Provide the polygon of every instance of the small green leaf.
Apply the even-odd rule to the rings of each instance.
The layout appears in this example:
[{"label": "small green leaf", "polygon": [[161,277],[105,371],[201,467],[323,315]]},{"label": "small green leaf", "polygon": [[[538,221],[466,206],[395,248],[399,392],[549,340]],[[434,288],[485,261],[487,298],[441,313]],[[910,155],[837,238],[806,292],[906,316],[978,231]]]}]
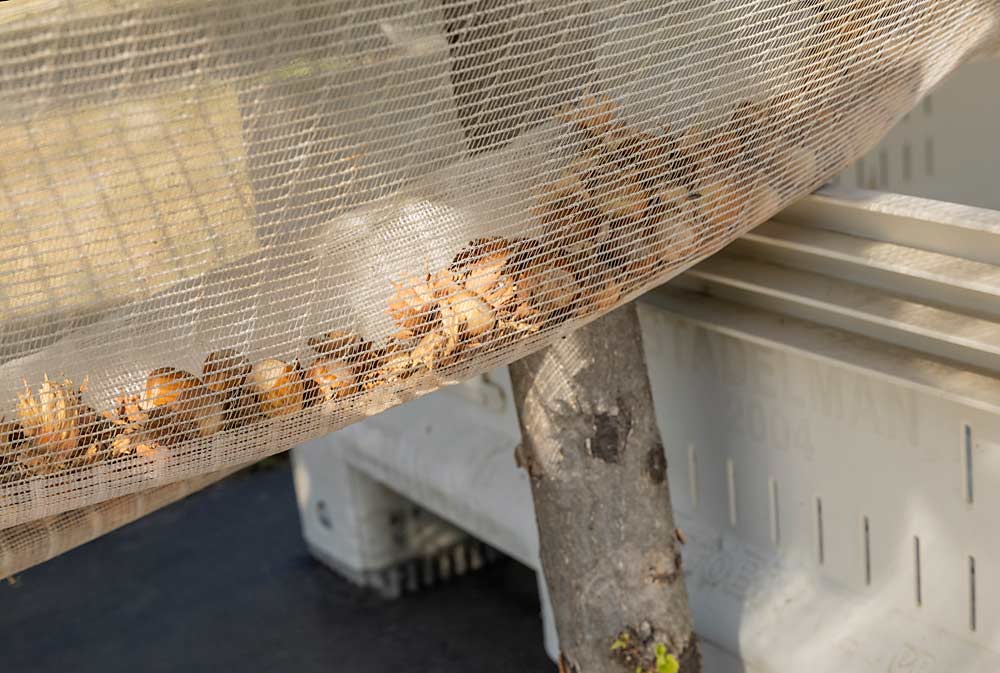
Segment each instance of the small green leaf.
[{"label": "small green leaf", "polygon": [[661,658],[658,655],[656,665],[656,673],[678,673],[679,669],[679,663],[675,657],[671,654]]},{"label": "small green leaf", "polygon": [[656,660],[656,669],[655,673],[678,673],[679,669],[679,663],[675,657],[671,654],[667,654],[665,645],[661,643],[657,643],[654,649]]},{"label": "small green leaf", "polygon": [[622,632],[615,641],[611,644],[611,651],[615,651],[623,649],[627,647],[629,642],[629,632]]}]

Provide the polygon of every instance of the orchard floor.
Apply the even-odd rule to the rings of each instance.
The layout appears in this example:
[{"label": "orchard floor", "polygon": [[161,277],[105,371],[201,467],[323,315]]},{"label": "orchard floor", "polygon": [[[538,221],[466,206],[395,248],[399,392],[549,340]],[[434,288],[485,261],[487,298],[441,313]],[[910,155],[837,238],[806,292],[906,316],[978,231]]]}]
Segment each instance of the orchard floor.
[{"label": "orchard floor", "polygon": [[401,600],[387,601],[345,582],[309,556],[301,537],[288,462],[282,459],[268,467],[243,472],[118,531],[17,576],[15,583],[0,584],[0,670],[4,673],[153,673],[162,671],[263,673],[268,672],[553,673],[555,668],[544,655],[535,580],[531,571],[509,560]]}]

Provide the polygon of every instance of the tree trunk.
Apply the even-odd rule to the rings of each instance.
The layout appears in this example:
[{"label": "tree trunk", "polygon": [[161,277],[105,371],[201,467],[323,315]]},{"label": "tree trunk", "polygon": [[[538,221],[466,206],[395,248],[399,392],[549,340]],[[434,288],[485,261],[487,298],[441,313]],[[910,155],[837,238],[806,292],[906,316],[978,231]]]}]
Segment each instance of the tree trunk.
[{"label": "tree trunk", "polygon": [[657,673],[673,670],[668,654],[679,660],[681,673],[700,671],[701,661],[689,611],[666,476],[667,465],[655,418],[635,305],[631,302],[541,351],[514,363],[510,369],[522,434],[518,463],[529,471],[539,530],[542,568],[549,587],[561,649],[560,673],[646,672]]}]

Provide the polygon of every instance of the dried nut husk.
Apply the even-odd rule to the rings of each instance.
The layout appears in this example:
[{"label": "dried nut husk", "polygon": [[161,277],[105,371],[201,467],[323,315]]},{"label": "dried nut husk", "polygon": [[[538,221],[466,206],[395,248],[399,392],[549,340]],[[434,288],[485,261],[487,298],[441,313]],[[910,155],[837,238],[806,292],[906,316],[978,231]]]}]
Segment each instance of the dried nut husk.
[{"label": "dried nut husk", "polygon": [[168,367],[164,367],[153,370],[148,375],[141,405],[144,410],[148,411],[156,407],[169,405],[177,401],[185,390],[198,386],[198,378],[185,371]]},{"label": "dried nut husk", "polygon": [[644,145],[653,135],[622,125],[617,125],[601,138],[601,152],[606,163],[610,163],[623,170],[632,169],[639,158]]},{"label": "dried nut husk", "polygon": [[718,168],[732,170],[739,164],[743,157],[742,153],[743,149],[741,137],[731,131],[721,131],[705,141],[712,161]]},{"label": "dried nut husk", "polygon": [[543,226],[542,235],[547,242],[558,247],[571,254],[585,255],[591,253],[595,247],[606,240],[611,232],[606,219],[601,216],[584,181],[588,180],[595,186],[599,186],[602,176],[612,172],[600,169],[600,161],[594,161],[594,168],[583,173],[570,172],[555,180],[543,185],[532,207],[532,213]]},{"label": "dried nut husk", "polygon": [[412,375],[416,370],[413,362],[409,354],[401,352],[394,352],[386,358],[383,369],[385,381],[393,381],[405,379]]},{"label": "dried nut husk", "polygon": [[578,209],[573,219],[558,226],[551,226],[546,228],[543,233],[550,245],[558,247],[560,256],[566,256],[577,259],[584,259],[594,254],[598,247],[610,238],[611,232],[611,225],[608,218],[601,215],[597,208],[589,205]]},{"label": "dried nut husk", "polygon": [[463,281],[464,287],[470,292],[487,302],[490,306],[499,311],[503,311],[511,306],[515,296],[515,285],[513,275],[509,272],[508,256],[498,254],[469,266]]},{"label": "dried nut husk", "polygon": [[600,136],[611,130],[616,124],[616,120],[619,110],[617,103],[605,95],[597,95],[590,94],[582,96],[574,105],[564,107],[559,116],[564,122],[571,123],[592,136]]},{"label": "dried nut husk", "polygon": [[192,423],[195,436],[205,438],[210,436],[222,430],[225,425],[226,414],[223,394],[216,392],[199,382],[198,386],[185,391],[181,398],[179,405],[184,421]]},{"label": "dried nut husk", "polygon": [[[207,437],[223,429],[225,421],[225,405],[226,393],[222,382],[228,383],[230,379],[213,377],[213,384],[222,390],[214,389],[189,372],[171,368],[158,368],[148,376],[141,406],[149,415],[144,428],[157,441],[169,447],[196,437]],[[211,374],[222,374],[224,370],[214,366],[224,360],[213,359],[213,365],[209,367]]]},{"label": "dried nut husk", "polygon": [[653,278],[659,269],[662,261],[659,255],[654,253],[649,253],[638,257],[630,262],[625,266],[622,281],[624,287],[628,290],[643,284]]},{"label": "dried nut husk", "polygon": [[668,186],[657,191],[654,195],[650,223],[656,239],[651,244],[658,257],[669,266],[686,262],[697,249],[703,235],[704,226],[692,194],[685,186]]},{"label": "dried nut husk", "polygon": [[388,304],[388,313],[400,328],[400,336],[404,338],[422,334],[428,330],[437,318],[437,304],[434,288],[434,280],[429,273],[422,277],[414,277],[398,282],[392,282],[395,292]]},{"label": "dried nut husk", "polygon": [[600,166],[602,158],[602,154],[598,149],[585,147],[571,159],[568,168],[568,174],[585,183],[593,172]]},{"label": "dried nut husk", "polygon": [[298,412],[304,408],[304,386],[300,372],[295,365],[276,359],[265,359],[255,364],[252,369],[251,382],[257,395],[261,412],[269,417],[277,417]]},{"label": "dried nut husk", "polygon": [[510,255],[513,243],[502,237],[483,237],[472,240],[456,254],[451,263],[449,269],[459,275],[463,274],[469,266],[496,255]]},{"label": "dried nut husk", "polygon": [[636,158],[636,168],[640,182],[644,189],[653,190],[661,184],[681,182],[685,176],[686,163],[681,155],[677,137],[672,134],[664,133],[657,135],[647,135],[645,141],[641,147],[637,149]]},{"label": "dried nut husk", "polygon": [[701,183],[711,173],[716,170],[709,159],[710,149],[706,144],[703,131],[700,127],[694,126],[685,130],[678,140],[677,153],[679,163],[683,165],[681,180],[685,185],[693,185]]},{"label": "dried nut husk", "polygon": [[383,367],[389,355],[397,350],[394,339],[391,338],[381,345],[375,345],[364,360],[358,362],[355,366],[355,374],[358,380],[361,390],[370,391],[385,383]]},{"label": "dried nut husk", "polygon": [[354,367],[356,372],[364,371],[372,360],[376,357],[374,345],[370,340],[362,339],[356,347],[352,348],[350,353],[344,356],[344,359]]},{"label": "dried nut husk", "polygon": [[153,438],[152,434],[147,429],[130,429],[119,433],[111,442],[109,452],[112,457],[119,457],[135,455],[147,458],[153,458],[164,446]]},{"label": "dried nut husk", "polygon": [[704,218],[707,229],[706,235],[716,239],[732,232],[740,225],[740,215],[743,209],[745,199],[741,191],[731,182],[721,179],[700,186],[698,190],[700,196],[698,203],[700,214]]},{"label": "dried nut husk", "polygon": [[186,421],[183,415],[172,405],[163,405],[149,409],[147,420],[143,424],[139,434],[145,442],[158,447],[171,447],[193,439],[195,435],[195,426],[191,423]]},{"label": "dried nut husk", "polygon": [[465,290],[461,290],[448,299],[451,305],[451,309],[458,315],[463,326],[463,333],[472,337],[480,337],[487,333],[495,325],[495,314],[491,307],[477,296]]},{"label": "dried nut husk", "polygon": [[596,180],[592,189],[593,201],[598,212],[608,219],[615,225],[638,222],[642,217],[647,205],[647,195],[643,189],[638,174],[622,172],[604,172]]},{"label": "dried nut husk", "polygon": [[302,404],[304,409],[310,408],[320,403],[323,399],[323,397],[319,384],[308,376],[306,368],[303,366],[300,360],[296,359],[293,363],[296,371],[297,376],[302,382],[303,387]]},{"label": "dried nut husk", "polygon": [[[83,452],[75,464],[90,464],[110,457],[110,445],[116,433],[116,429],[104,416],[88,405],[82,404],[82,426],[80,447]],[[85,388],[81,386],[81,391]]]},{"label": "dried nut husk", "polygon": [[578,209],[589,202],[590,195],[581,176],[574,173],[568,173],[555,180],[542,185],[535,198],[535,202],[531,208],[533,215],[544,225],[569,225],[577,216]]},{"label": "dried nut husk", "polygon": [[776,132],[778,117],[774,100],[763,101],[743,100],[736,105],[724,132],[737,138],[739,155],[734,162],[737,168],[748,167],[758,170],[772,161],[774,144],[773,138]]},{"label": "dried nut husk", "polygon": [[355,376],[359,383],[361,389],[370,389],[378,384],[379,372],[389,351],[386,346],[377,347],[373,345],[370,349],[364,352],[352,361]]},{"label": "dried nut husk", "polygon": [[458,338],[464,336],[473,338],[483,336],[495,325],[496,316],[492,307],[477,295],[451,280],[442,277],[437,285],[441,318],[441,324]]},{"label": "dried nut husk", "polygon": [[433,330],[420,339],[417,345],[409,355],[409,359],[413,364],[423,366],[430,370],[453,364],[455,359],[451,356],[458,348],[458,339],[455,332],[446,328]]},{"label": "dried nut husk", "polygon": [[[441,309],[441,321],[439,326],[433,331],[444,338],[442,339],[423,341],[417,344],[422,357],[431,344],[443,343],[445,345],[440,349],[434,348],[451,356],[458,351],[463,337],[462,331],[463,327],[461,315],[452,309],[450,303],[444,302]],[[414,354],[410,353],[411,359]]]},{"label": "dried nut husk", "polygon": [[373,348],[371,342],[364,340],[354,332],[335,330],[321,335],[309,338],[307,342],[310,348],[319,356],[329,358],[336,358],[354,361]]},{"label": "dried nut husk", "polygon": [[25,435],[35,447],[45,447],[45,450],[59,453],[71,451],[77,447],[80,432],[79,421],[79,413],[80,401],[71,381],[67,379],[60,383],[52,381],[46,376],[36,396],[25,381],[25,392],[18,394],[17,415]]},{"label": "dried nut husk", "polygon": [[641,231],[637,233],[632,244],[624,251],[627,257],[624,261],[621,278],[623,285],[630,289],[642,284],[653,277],[661,266],[663,254],[661,247],[663,243],[663,232],[659,231],[654,218],[650,217]]},{"label": "dried nut husk", "polygon": [[162,447],[151,435],[145,426],[149,418],[149,414],[140,407],[141,399],[138,395],[122,395],[114,399],[115,405],[115,410],[101,414],[112,424],[114,435],[109,444],[109,452],[112,457],[118,457],[136,454],[143,456],[150,456]]},{"label": "dried nut husk", "polygon": [[245,383],[252,370],[252,365],[246,357],[235,349],[228,348],[209,353],[203,362],[201,379],[204,385],[214,392],[228,394],[242,387]]},{"label": "dried nut husk", "polygon": [[358,382],[352,366],[345,361],[327,357],[320,357],[313,362],[306,372],[306,378],[314,383],[318,390],[321,399],[326,400],[345,398],[358,390]]},{"label": "dried nut husk", "polygon": [[379,368],[371,374],[365,384],[365,388],[370,389],[382,385],[407,379],[419,370],[420,366],[413,360],[411,351],[394,342],[391,342],[381,350],[383,354],[381,359]]},{"label": "dried nut husk", "polygon": [[573,305],[580,293],[580,287],[573,273],[564,264],[548,263],[531,266],[521,274],[517,283],[517,307],[514,314],[514,319],[525,323],[539,325],[551,319],[565,317],[567,309]]},{"label": "dried nut husk", "polygon": [[138,395],[121,395],[115,398],[115,411],[109,416],[114,424],[123,426],[127,425],[140,424],[146,421],[148,417],[147,412],[142,408],[141,399]]},{"label": "dried nut husk", "polygon": [[690,204],[693,196],[689,189],[683,186],[675,185],[668,185],[654,192],[653,196],[654,202],[654,209],[658,208],[665,211],[674,211],[682,209],[684,206]]},{"label": "dried nut husk", "polygon": [[590,296],[590,301],[585,303],[581,308],[585,314],[607,311],[615,307],[621,298],[622,290],[621,284],[616,279],[607,279],[598,289],[594,294]]},{"label": "dried nut husk", "polygon": [[487,302],[490,306],[499,311],[509,308],[514,297],[514,281],[511,264],[512,248],[505,239],[481,239],[473,242],[456,256],[451,268],[454,275],[464,288]]},{"label": "dried nut husk", "polygon": [[520,272],[525,268],[538,263],[542,258],[547,256],[549,250],[551,250],[551,246],[546,247],[536,238],[521,238],[510,241],[510,254],[508,264],[510,271],[514,276],[515,283]]},{"label": "dried nut husk", "polygon": [[223,419],[223,429],[231,429],[243,426],[253,420],[257,412],[255,395],[248,381],[252,370],[252,365],[244,355],[233,349],[222,349],[209,354],[202,365],[202,383],[214,392],[222,396],[224,414]]},{"label": "dried nut husk", "polygon": [[22,454],[24,464],[30,470],[37,473],[46,473],[78,463],[80,458],[84,458],[89,447],[107,439],[108,428],[92,408],[82,402],[81,394],[85,389],[86,381],[78,390],[68,378],[60,382],[51,381],[46,375],[36,397],[25,381],[25,392],[18,394],[17,414],[23,434],[29,444]]}]

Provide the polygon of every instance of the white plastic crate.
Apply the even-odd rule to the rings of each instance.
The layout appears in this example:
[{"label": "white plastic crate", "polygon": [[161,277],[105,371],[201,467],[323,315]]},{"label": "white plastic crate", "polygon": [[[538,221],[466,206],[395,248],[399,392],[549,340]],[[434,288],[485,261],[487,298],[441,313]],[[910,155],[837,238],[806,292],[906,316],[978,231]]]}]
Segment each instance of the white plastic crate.
[{"label": "white plastic crate", "polygon": [[[704,640],[712,671],[1000,671],[1000,542],[989,533],[1000,479],[1000,213],[967,208],[940,218],[933,203],[860,193],[813,197],[643,300],[640,311],[658,418],[667,453],[673,501],[689,541],[683,552],[697,631]],[[388,524],[374,503],[412,502],[537,569],[537,537],[526,476],[513,465],[518,428],[504,370],[481,379],[441,391],[296,450],[294,457],[306,538],[315,549],[369,548]],[[320,536],[315,523],[319,498],[343,512],[354,512],[363,525]],[[375,576],[427,551],[400,543],[396,556],[369,556],[363,568]],[[371,495],[370,483],[390,485],[393,496]],[[353,475],[346,491],[333,473]],[[902,232],[896,241],[885,241],[884,232]]]},{"label": "white plastic crate", "polygon": [[[1000,161],[994,124],[1000,113],[999,60],[970,62],[953,74],[871,152],[833,182],[837,186],[800,203],[640,302],[644,340],[678,521],[688,536],[683,559],[696,625],[706,657],[705,671],[728,673],[1000,671],[1000,543],[991,533],[1000,484]],[[537,569],[537,537],[527,477],[513,464],[519,434],[506,370],[448,388],[293,451],[304,534],[315,553],[357,580],[392,594],[435,578],[435,571],[415,579],[414,568],[443,563],[447,572],[469,567],[469,555],[487,558],[477,539]],[[545,618],[549,654],[559,652],[551,619]],[[332,529],[319,523],[321,509],[345,520]],[[924,196],[993,210],[931,202],[902,195]],[[852,188],[876,188],[900,194],[861,192]]]},{"label": "white plastic crate", "polygon": [[1000,136],[995,128],[1000,115],[1000,61],[995,57],[991,60],[980,60],[966,63],[949,76],[889,133],[877,147],[839,176],[833,183],[839,186],[887,191],[1000,210]]}]

